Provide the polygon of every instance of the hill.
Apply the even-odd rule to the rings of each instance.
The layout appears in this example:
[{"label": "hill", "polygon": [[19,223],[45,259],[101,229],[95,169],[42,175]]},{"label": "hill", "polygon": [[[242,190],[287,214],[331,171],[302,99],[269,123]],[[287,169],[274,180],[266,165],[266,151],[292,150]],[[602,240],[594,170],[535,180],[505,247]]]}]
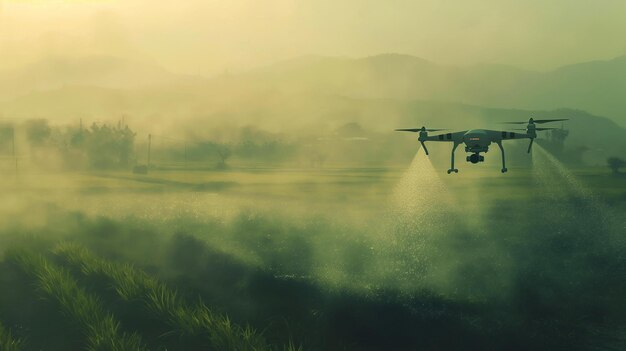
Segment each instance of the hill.
[{"label": "hill", "polygon": [[608,116],[622,125],[626,125],[626,100],[622,97],[626,91],[626,55],[607,61],[597,61],[566,66],[549,72],[535,72],[502,65],[479,65],[460,67],[439,65],[413,56],[393,54],[386,54],[359,59],[331,58],[318,57],[299,60],[292,60],[250,73],[243,78],[245,83],[283,91],[328,94],[356,97],[414,99],[448,101],[495,107],[533,109],[554,109],[567,107],[586,110],[595,114]]},{"label": "hill", "polygon": [[[426,125],[435,128],[453,127],[460,130],[478,127],[496,129],[504,128],[498,122],[509,120],[527,120],[530,116],[548,118],[571,118],[565,125],[571,132],[565,146],[589,148],[587,162],[602,163],[606,155],[622,156],[626,151],[626,131],[613,121],[622,121],[613,115],[613,120],[582,111],[580,106],[591,106],[590,110],[619,111],[626,102],[618,98],[626,79],[620,80],[620,72],[626,71],[626,58],[567,66],[548,73],[531,72],[501,65],[484,65],[465,67],[442,66],[416,57],[390,54],[357,59],[310,56],[279,63],[240,75],[224,75],[208,79],[174,74],[155,66],[120,59],[97,57],[85,58],[75,61],[46,62],[9,74],[22,90],[20,96],[9,98],[8,93],[0,103],[0,114],[17,119],[48,118],[60,122],[77,122],[80,117],[87,123],[97,120],[118,120],[123,114],[135,129],[150,133],[183,133],[200,138],[227,138],[225,130],[249,125],[273,132],[286,133],[294,138],[307,138],[330,134],[348,123],[358,123],[364,131],[389,135],[394,128]],[[11,80],[1,80],[0,86],[7,90]]]},{"label": "hill", "polygon": [[91,56],[76,58],[56,58],[37,62],[18,70],[0,72],[0,101],[7,101],[20,96],[75,86],[148,91],[160,90],[164,94],[187,94],[221,98],[238,103],[269,96],[302,95],[333,95],[357,98],[377,99],[428,100],[507,108],[534,109],[574,108],[609,117],[622,126],[626,126],[626,99],[622,98],[626,90],[626,55],[607,61],[596,61],[565,66],[549,72],[535,72],[502,65],[445,66],[412,56],[395,54],[384,54],[359,59],[306,56],[285,61],[238,75],[226,75],[210,78],[174,74],[154,64],[104,56]]},{"label": "hill", "polygon": [[174,74],[154,64],[106,56],[86,56],[73,58],[63,57],[51,58],[35,62],[18,69],[0,71],[0,100],[6,100],[37,91],[44,91],[57,89],[67,86],[93,86],[101,88],[128,89],[149,88],[170,85],[190,84],[201,79],[196,77]]}]

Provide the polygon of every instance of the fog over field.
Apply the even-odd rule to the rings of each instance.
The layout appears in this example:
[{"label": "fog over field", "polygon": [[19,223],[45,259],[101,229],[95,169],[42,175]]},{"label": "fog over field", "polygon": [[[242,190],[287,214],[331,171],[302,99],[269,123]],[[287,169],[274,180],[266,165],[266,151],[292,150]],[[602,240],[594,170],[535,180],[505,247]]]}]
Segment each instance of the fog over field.
[{"label": "fog over field", "polygon": [[[626,348],[626,259],[626,98],[625,4],[620,0],[586,1],[344,1],[275,0],[261,3],[247,0],[183,2],[0,0],[0,335],[0,350],[618,350]],[[501,150],[492,142],[481,163],[466,162],[465,144],[455,151],[457,173],[449,174],[452,143],[427,141],[428,156],[414,133],[396,133],[396,128],[436,128],[429,136],[482,128],[524,134],[530,118],[560,120],[542,125],[530,151],[528,139],[504,141],[508,173],[501,173]]]}]

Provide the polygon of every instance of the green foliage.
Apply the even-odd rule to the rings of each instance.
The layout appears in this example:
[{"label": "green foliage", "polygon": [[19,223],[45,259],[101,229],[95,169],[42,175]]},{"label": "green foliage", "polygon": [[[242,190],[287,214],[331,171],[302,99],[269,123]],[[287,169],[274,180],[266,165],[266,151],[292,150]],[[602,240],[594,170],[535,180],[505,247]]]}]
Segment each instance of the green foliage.
[{"label": "green foliage", "polygon": [[95,256],[83,247],[72,243],[64,243],[58,245],[54,250],[55,254],[62,258],[64,262],[75,268],[79,268],[84,275],[91,276],[105,277],[110,283],[120,298],[126,301],[142,301],[145,307],[149,312],[169,325],[177,333],[182,337],[202,337],[206,338],[212,350],[260,350],[269,349],[262,336],[249,327],[241,327],[232,323],[227,316],[221,315],[213,312],[201,301],[194,305],[187,304],[174,290],[170,290],[165,284],[128,264],[120,264],[103,260]]},{"label": "green foliage", "polygon": [[32,145],[36,146],[40,146],[46,143],[51,136],[52,130],[50,126],[48,121],[44,119],[38,119],[34,120],[27,121],[25,127],[28,140]]},{"label": "green foliage", "polygon": [[277,162],[291,160],[299,150],[300,146],[295,141],[287,141],[283,134],[272,133],[250,126],[222,131],[228,135],[228,141],[219,141],[225,137],[221,134],[212,136],[205,140],[193,138],[186,139],[184,146],[180,144],[162,146],[157,152],[162,159],[169,162],[183,160],[202,162],[215,162],[219,168],[225,167],[229,159],[236,158],[240,160],[253,161]]},{"label": "green foliage", "polygon": [[10,154],[12,151],[12,147],[14,130],[14,126],[10,124],[4,123],[0,123],[0,154]]},{"label": "green foliage", "polygon": [[285,134],[279,133],[274,133],[266,131],[254,126],[245,126],[236,131],[237,136],[233,145],[233,152],[236,157],[243,159],[256,160],[260,160],[272,162],[277,161],[283,161],[293,157],[299,147],[293,142],[288,141]]},{"label": "green foliage", "polygon": [[272,161],[282,161],[294,156],[298,149],[297,145],[279,140],[269,140],[265,141],[249,140],[244,140],[235,145],[235,154],[242,159],[250,159]]},{"label": "green foliage", "polygon": [[[305,196],[307,214],[288,210],[300,200],[288,201],[261,209],[241,205],[226,216],[206,211],[210,206],[229,205],[227,193],[212,201],[193,202],[196,194],[123,195],[97,198],[102,209],[127,200],[131,205],[159,200],[158,206],[118,212],[90,211],[103,217],[54,211],[34,226],[14,226],[3,230],[4,237],[24,232],[49,241],[65,234],[101,255],[94,267],[107,263],[109,274],[117,274],[117,284],[98,270],[83,276],[83,264],[67,265],[88,291],[104,299],[123,325],[138,331],[151,348],[192,349],[227,348],[242,335],[255,335],[254,331],[232,335],[233,323],[253,325],[277,351],[288,347],[290,338],[310,349],[372,350],[377,349],[511,349],[573,349],[606,348],[614,338],[614,349],[623,349],[624,281],[622,220],[623,198],[618,179],[591,169],[580,174],[581,180],[615,199],[612,209],[571,189],[563,178],[538,166],[532,173],[520,171],[503,178],[480,173],[480,177],[449,180],[447,186],[462,199],[479,191],[481,206],[467,206],[466,200],[437,215],[423,217],[416,211],[405,225],[403,215],[380,216],[389,209],[380,195],[365,195],[375,185],[381,192],[396,179],[388,170],[344,171],[330,177],[330,171],[315,173],[343,181],[342,186],[316,186]],[[283,200],[294,188],[285,177],[285,186],[255,192],[255,198]],[[167,286],[136,279],[136,267],[110,262],[132,262],[167,280]],[[216,309],[230,316],[212,324],[214,339],[206,332],[188,334],[207,320],[215,320]],[[194,297],[199,295],[211,308],[197,308]],[[359,211],[380,204],[349,219],[346,207]],[[29,327],[27,318],[22,324],[7,314],[7,323]],[[426,202],[416,210],[426,211],[441,200]],[[170,173],[156,174],[154,180],[176,179]],[[339,205],[321,212],[315,203]],[[46,319],[45,312],[31,313],[32,320]],[[419,197],[409,196],[402,205],[425,200]],[[203,181],[214,174],[204,173],[197,177]],[[15,305],[31,300],[14,298]],[[0,279],[5,275],[6,267],[0,266]],[[135,190],[132,182],[124,189]]]},{"label": "green foliage", "polygon": [[618,174],[619,173],[619,169],[625,167],[626,165],[626,161],[617,157],[611,157],[607,159],[607,161],[608,167],[612,170],[614,174]]},{"label": "green foliage", "polygon": [[138,334],[128,334],[120,331],[120,324],[111,314],[106,311],[99,300],[82,289],[66,270],[46,260],[43,256],[26,251],[9,251],[6,258],[15,263],[26,273],[35,278],[38,290],[45,296],[57,302],[65,313],[76,322],[83,332],[87,340],[86,348],[93,351],[100,350],[114,351],[135,350],[147,350]]},{"label": "green foliage", "polygon": [[284,346],[283,351],[303,351],[303,350],[302,346],[297,346],[291,341],[286,345]]},{"label": "green foliage", "polygon": [[18,351],[22,349],[23,342],[20,340],[13,337],[10,331],[6,329],[0,323],[0,350],[5,351]]},{"label": "green foliage", "polygon": [[119,127],[112,127],[105,124],[100,126],[94,123],[89,129],[85,131],[84,140],[84,145],[91,167],[98,169],[106,169],[124,167],[129,166],[131,157],[133,152],[135,133],[126,126],[125,128]]},{"label": "green foliage", "polygon": [[[115,127],[105,124],[99,125],[95,123],[90,127],[86,129],[70,127],[66,128],[57,126],[50,126],[48,121],[44,119],[26,121],[24,126],[28,142],[34,151],[45,151],[40,157],[42,161],[49,156],[50,152],[60,154],[65,163],[65,167],[72,168],[114,169],[125,168],[131,165],[134,155],[134,145],[135,133],[127,126],[123,127],[119,125]],[[8,137],[4,136],[5,132],[0,129],[0,138],[6,141]]]}]

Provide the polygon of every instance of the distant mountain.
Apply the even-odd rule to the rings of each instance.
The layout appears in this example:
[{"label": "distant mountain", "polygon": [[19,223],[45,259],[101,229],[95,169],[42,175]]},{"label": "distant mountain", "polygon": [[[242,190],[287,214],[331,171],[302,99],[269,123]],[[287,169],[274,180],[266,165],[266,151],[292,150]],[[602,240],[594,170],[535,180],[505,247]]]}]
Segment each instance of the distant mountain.
[{"label": "distant mountain", "polygon": [[89,56],[77,58],[53,58],[36,62],[16,70],[0,71],[0,100],[5,100],[36,91],[54,90],[66,86],[92,86],[102,88],[125,89],[151,88],[168,85],[177,85],[198,82],[201,78],[174,74],[157,65],[105,56]]},{"label": "distant mountain", "polygon": [[565,66],[549,72],[535,72],[502,65],[445,66],[409,55],[383,54],[359,59],[306,56],[281,62],[240,75],[225,75],[209,79],[172,73],[154,64],[103,56],[90,56],[78,58],[56,58],[35,63],[18,70],[0,72],[0,101],[6,101],[22,95],[73,86],[89,86],[101,88],[147,90],[168,89],[175,94],[179,91],[223,97],[230,99],[279,93],[283,95],[333,95],[356,98],[379,99],[428,100],[507,108],[540,109],[575,108],[611,118],[626,127],[626,55],[607,61],[597,61]]},{"label": "distant mountain", "polygon": [[129,117],[131,121],[144,125],[152,119],[155,123],[168,117],[175,123],[181,115],[187,117],[196,113],[195,105],[203,101],[192,94],[168,89],[117,89],[75,85],[68,85],[55,89],[32,92],[10,100],[0,103],[0,114],[19,120],[24,120],[32,118],[46,118],[58,123],[77,122],[80,117],[88,122],[117,120],[122,115]]},{"label": "distant mountain", "polygon": [[285,132],[295,136],[329,134],[350,123],[357,123],[367,131],[390,133],[394,128],[428,126],[435,128],[469,129],[478,127],[503,128],[495,122],[514,119],[525,120],[531,116],[550,118],[571,118],[565,125],[572,130],[566,144],[589,147],[599,160],[604,154],[623,155],[626,151],[626,131],[618,125],[626,126],[626,100],[623,95],[626,90],[626,57],[568,66],[546,73],[528,71],[502,65],[479,65],[464,67],[445,66],[407,55],[386,54],[359,59],[306,56],[237,75],[226,74],[209,79],[173,74],[155,65],[107,57],[93,57],[77,59],[49,60],[15,71],[0,73],[0,116],[12,118],[48,118],[61,122],[76,121],[116,120],[123,115],[137,128],[147,131],[193,129],[193,135],[207,134],[216,126],[236,126],[253,125],[266,130]]},{"label": "distant mountain", "polygon": [[532,109],[578,108],[611,118],[626,126],[626,56],[607,61],[597,61],[567,66],[548,72],[535,72],[502,65],[479,65],[460,67],[439,65],[413,56],[393,54],[385,54],[359,59],[310,57],[300,60],[292,60],[253,72],[243,77],[245,83],[282,91],[340,95],[354,97],[375,98],[419,99],[457,102],[487,106]]},{"label": "distant mountain", "polygon": [[541,75],[541,79],[537,80],[533,85],[519,89],[518,101],[520,107],[546,108],[569,107],[582,109],[612,118],[621,124],[626,126],[626,55],[607,61],[596,61],[566,66]]}]

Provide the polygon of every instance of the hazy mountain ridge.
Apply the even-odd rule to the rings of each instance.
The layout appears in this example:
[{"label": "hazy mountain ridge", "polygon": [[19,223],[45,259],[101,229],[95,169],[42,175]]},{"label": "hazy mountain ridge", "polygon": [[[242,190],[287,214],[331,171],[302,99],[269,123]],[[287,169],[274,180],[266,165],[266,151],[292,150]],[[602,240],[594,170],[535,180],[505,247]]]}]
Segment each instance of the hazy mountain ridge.
[{"label": "hazy mountain ridge", "polygon": [[384,54],[353,60],[328,58],[294,66],[287,65],[288,69],[275,69],[247,76],[246,84],[257,84],[281,90],[315,93],[324,92],[347,96],[377,98],[391,98],[437,100],[507,108],[541,109],[576,108],[612,118],[626,126],[626,55],[611,60],[589,62],[565,66],[549,72],[535,72],[504,65],[443,66],[410,55]]},{"label": "hazy mountain ridge", "polygon": [[200,77],[175,74],[155,64],[109,56],[85,56],[76,58],[60,57],[51,58],[32,63],[19,69],[0,71],[0,88],[1,100],[6,100],[37,91],[55,90],[67,86],[92,86],[101,88],[122,89],[140,89],[171,85],[190,84],[201,81]]},{"label": "hazy mountain ridge", "polygon": [[210,78],[172,73],[157,65],[105,56],[91,56],[72,59],[59,58],[42,61],[17,70],[0,72],[0,99],[5,101],[37,91],[53,90],[68,86],[90,86],[113,89],[168,90],[173,94],[178,90],[194,94],[225,95],[260,95],[277,92],[284,94],[336,95],[349,97],[434,100],[506,108],[539,109],[578,108],[611,118],[626,126],[626,55],[605,61],[596,61],[564,66],[550,72],[535,72],[504,65],[486,64],[467,66],[445,66],[409,55],[383,54],[358,59],[325,57],[311,55],[292,59],[237,75],[224,75]]},{"label": "hazy mountain ridge", "polygon": [[[211,78],[177,75],[152,65],[134,69],[138,62],[95,57],[79,60],[75,66],[69,61],[39,64],[27,75],[22,86],[47,83],[48,89],[35,89],[18,97],[0,103],[0,112],[5,117],[22,119],[49,118],[55,121],[77,123],[79,118],[89,121],[115,120],[123,116],[136,127],[148,132],[156,125],[162,130],[182,132],[185,128],[208,129],[224,125],[237,126],[254,125],[270,131],[291,133],[296,136],[327,133],[344,124],[355,122],[367,130],[385,134],[398,127],[417,127],[425,125],[435,128],[451,128],[460,130],[474,128],[502,129],[507,127],[495,123],[508,120],[527,120],[530,116],[549,118],[571,118],[566,127],[572,129],[568,143],[587,146],[595,150],[620,155],[626,151],[626,131],[611,120],[582,111],[557,109],[562,106],[576,107],[576,100],[569,105],[569,96],[582,94],[596,83],[609,84],[609,77],[618,86],[612,89],[598,89],[595,101],[619,102],[620,88],[619,73],[626,70],[626,57],[567,66],[547,73],[533,72],[502,65],[480,65],[464,67],[444,66],[407,55],[386,54],[354,60],[345,58],[304,57],[238,75],[226,74]],[[1,80],[0,86],[7,87],[11,81]],[[589,84],[577,84],[582,79]],[[57,64],[64,68],[57,71]]]}]

